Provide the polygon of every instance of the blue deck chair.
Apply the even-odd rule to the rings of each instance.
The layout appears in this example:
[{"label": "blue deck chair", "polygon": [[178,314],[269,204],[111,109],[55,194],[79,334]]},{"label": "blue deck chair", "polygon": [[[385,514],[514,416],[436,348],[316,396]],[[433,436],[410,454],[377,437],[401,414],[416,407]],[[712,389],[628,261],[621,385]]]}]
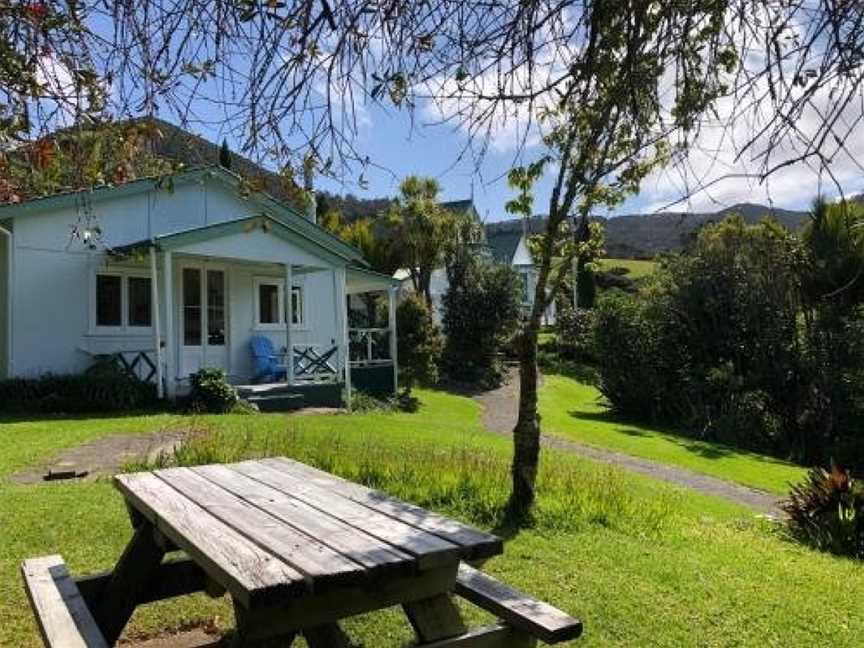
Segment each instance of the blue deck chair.
[{"label": "blue deck chair", "polygon": [[268,337],[261,335],[253,335],[250,341],[250,346],[253,358],[254,373],[253,379],[256,383],[268,380],[275,381],[286,379],[287,371],[283,354],[276,352],[272,342]]}]

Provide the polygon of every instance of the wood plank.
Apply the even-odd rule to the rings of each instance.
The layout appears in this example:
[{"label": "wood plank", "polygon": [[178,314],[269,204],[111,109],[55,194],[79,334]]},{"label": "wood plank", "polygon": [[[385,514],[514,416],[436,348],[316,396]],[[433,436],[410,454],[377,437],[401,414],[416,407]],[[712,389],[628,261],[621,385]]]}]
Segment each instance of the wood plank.
[{"label": "wood plank", "polygon": [[339,494],[343,497],[440,537],[464,548],[462,557],[467,560],[479,560],[501,554],[503,550],[503,541],[498,537],[420,507],[402,501],[375,490],[338,477],[331,474],[286,458],[263,459],[261,463],[274,467],[294,476]]},{"label": "wood plank", "polygon": [[316,485],[257,461],[234,464],[229,466],[234,470],[294,497],[322,512],[385,542],[412,556],[421,570],[451,564],[459,559],[461,550],[458,546],[443,539],[336,495]]},{"label": "wood plank", "polygon": [[362,581],[365,577],[364,567],[273,516],[188,468],[173,468],[155,471],[155,475],[214,516],[268,552],[278,557],[307,578],[310,591],[322,591],[328,588],[350,585]]},{"label": "wood plank", "polygon": [[109,581],[93,606],[93,614],[107,642],[112,645],[117,641],[137,606],[144,597],[144,592],[151,588],[152,581],[165,554],[165,550],[155,541],[153,524],[145,521],[135,530],[131,539],[117,563]]},{"label": "wood plank", "polygon": [[[156,572],[150,582],[148,589],[143,592],[139,604],[144,604],[197,592],[204,591],[208,580],[204,571],[190,559],[184,558],[161,563],[157,568]],[[88,606],[93,607],[112,577],[113,571],[99,573],[75,578],[74,580],[81,594]]]},{"label": "wood plank", "polygon": [[213,578],[246,606],[278,602],[305,592],[307,587],[304,577],[294,569],[270,553],[263,550],[172,488],[154,475],[147,473],[117,475],[114,482],[131,504],[163,533],[182,549]]},{"label": "wood plank", "polygon": [[281,605],[253,610],[255,622],[249,626],[250,639],[264,638],[269,634],[282,634],[327,624],[350,617],[413,601],[426,599],[453,589],[457,571],[456,564],[404,576],[398,575],[372,583],[366,583],[359,586],[292,599]]},{"label": "wood plank", "polygon": [[223,465],[211,465],[191,469],[196,473],[283,521],[364,567],[371,577],[383,573],[408,572],[415,566],[411,556],[364,532],[351,525],[330,516],[294,497],[251,478]]},{"label": "wood plank", "polygon": [[443,593],[429,598],[403,604],[403,609],[411,624],[420,643],[437,641],[457,636],[465,633],[466,629],[461,614],[449,594]]},{"label": "wood plank", "polygon": [[49,648],[108,648],[108,644],[105,640],[71,577],[61,556],[56,555],[25,560],[22,564],[21,570],[27,592],[45,645]]},{"label": "wood plank", "polygon": [[557,643],[579,637],[582,633],[583,627],[581,622],[562,611],[546,603],[537,600],[463,563],[460,566],[455,590],[457,594],[497,616],[515,628],[522,630],[549,644]]},{"label": "wood plank", "polygon": [[537,644],[537,640],[511,627],[501,624],[494,624],[488,626],[478,627],[458,636],[430,643],[418,644],[424,648],[534,648]]}]

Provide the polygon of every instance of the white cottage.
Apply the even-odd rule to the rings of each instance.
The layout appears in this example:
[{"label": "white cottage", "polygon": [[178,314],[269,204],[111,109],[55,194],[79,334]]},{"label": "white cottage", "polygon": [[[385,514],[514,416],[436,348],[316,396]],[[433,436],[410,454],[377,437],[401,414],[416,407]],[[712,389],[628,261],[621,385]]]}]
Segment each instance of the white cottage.
[{"label": "white cottage", "polygon": [[[354,385],[392,393],[396,387],[395,281],[367,270],[360,253],[316,224],[313,215],[304,215],[265,194],[241,195],[239,177],[219,167],[206,167],[173,175],[170,183],[146,178],[123,185],[61,194],[0,208],[0,378],[83,372],[98,357],[112,357],[142,378],[156,381],[159,391],[170,398],[187,389],[190,375],[202,367],[222,368],[235,384],[251,383],[256,375],[251,343],[254,336],[269,338],[285,371],[273,396],[284,397],[288,390],[306,394],[307,404],[338,399]],[[349,294],[381,290],[389,294],[389,328],[348,330],[347,299]],[[265,399],[269,385],[249,391]],[[73,238],[70,229],[83,223],[83,230]]]}]

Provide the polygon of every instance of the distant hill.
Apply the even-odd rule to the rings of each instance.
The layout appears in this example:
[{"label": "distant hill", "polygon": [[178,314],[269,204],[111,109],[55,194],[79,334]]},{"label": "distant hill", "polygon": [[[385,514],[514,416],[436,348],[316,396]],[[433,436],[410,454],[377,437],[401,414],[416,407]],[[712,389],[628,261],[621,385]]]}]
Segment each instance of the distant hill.
[{"label": "distant hill", "polygon": [[[607,218],[597,217],[605,225],[607,256],[614,258],[651,258],[662,252],[680,251],[691,237],[704,225],[722,220],[731,214],[739,214],[747,223],[756,223],[769,215],[784,226],[793,231],[801,229],[809,219],[808,212],[779,209],[753,203],[741,203],[719,211],[710,213],[665,212],[653,214],[630,214]],[[523,226],[522,222],[517,219],[486,224],[487,234],[520,230]],[[536,216],[530,220],[528,226],[531,233],[541,233],[545,228],[546,217]]]}]

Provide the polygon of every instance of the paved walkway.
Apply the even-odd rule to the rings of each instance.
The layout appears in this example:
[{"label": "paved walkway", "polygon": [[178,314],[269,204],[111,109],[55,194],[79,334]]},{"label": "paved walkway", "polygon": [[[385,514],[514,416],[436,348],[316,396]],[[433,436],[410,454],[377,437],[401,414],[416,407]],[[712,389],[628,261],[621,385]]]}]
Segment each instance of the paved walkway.
[{"label": "paved walkway", "polygon": [[[779,514],[778,501],[775,495],[681,468],[576,442],[570,440],[543,434],[541,438],[542,445],[573,453],[593,460],[619,466],[625,469],[709,495],[723,498],[756,510],[762,513]],[[488,431],[504,436],[510,436],[517,420],[518,406],[518,370],[514,370],[507,383],[498,389],[480,394],[473,398],[484,406],[483,423]]]}]

